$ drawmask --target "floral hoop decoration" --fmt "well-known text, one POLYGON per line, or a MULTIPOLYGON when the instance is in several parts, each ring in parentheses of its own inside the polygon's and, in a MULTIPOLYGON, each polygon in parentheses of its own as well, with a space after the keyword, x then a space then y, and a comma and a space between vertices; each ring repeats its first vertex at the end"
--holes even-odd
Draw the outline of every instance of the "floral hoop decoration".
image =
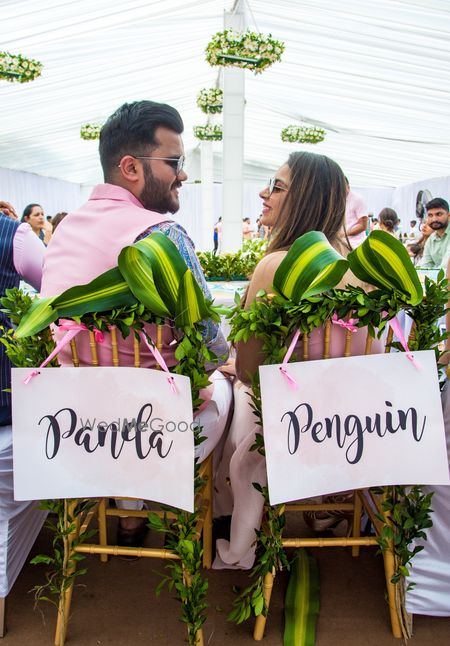
POLYGON ((215 114, 221 113, 223 110, 223 93, 222 89, 218 88, 204 88, 197 94, 197 105, 204 113, 215 114))
POLYGON ((283 42, 273 39, 270 33, 266 36, 259 33, 249 31, 243 32, 237 32, 227 28, 222 32, 217 32, 207 46, 206 50, 206 61, 213 66, 235 66, 251 70, 258 74, 271 65, 280 60, 285 47, 283 42))
POLYGON ((282 129, 281 136, 282 141, 287 142, 307 143, 316 144, 323 141, 325 138, 325 130, 319 127, 289 126, 282 129))
POLYGON ((81 126, 80 133, 81 138, 85 140, 95 140, 100 138, 100 132, 102 125, 88 123, 81 126))
POLYGON ((218 141, 222 140, 223 134, 221 125, 216 125, 208 124, 204 126, 194 126, 194 135, 199 139, 205 141, 218 141))
POLYGON ((32 59, 28 59, 20 54, 16 55, 0 51, 0 78, 10 82, 14 82, 25 83, 33 80, 42 74, 43 65, 39 62, 32 59))

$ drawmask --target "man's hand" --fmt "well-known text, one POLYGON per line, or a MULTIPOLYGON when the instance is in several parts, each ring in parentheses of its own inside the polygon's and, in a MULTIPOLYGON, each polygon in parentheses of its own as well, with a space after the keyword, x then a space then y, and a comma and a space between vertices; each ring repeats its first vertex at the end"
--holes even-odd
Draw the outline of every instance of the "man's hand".
POLYGON ((0 209, 3 213, 9 217, 14 220, 15 220, 19 219, 12 205, 6 201, 0 200, 0 209))

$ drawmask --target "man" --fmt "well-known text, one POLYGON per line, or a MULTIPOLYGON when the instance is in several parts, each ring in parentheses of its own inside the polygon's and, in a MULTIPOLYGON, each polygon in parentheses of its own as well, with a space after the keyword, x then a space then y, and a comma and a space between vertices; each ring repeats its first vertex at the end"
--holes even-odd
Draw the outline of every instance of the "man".
MULTIPOLYGON (((88 202, 78 210, 66 216, 57 229, 48 248, 44 268, 41 295, 45 297, 60 293, 72 286, 87 283, 103 272, 117 265, 117 258, 122 248, 156 231, 162 232, 174 242, 207 298, 211 297, 196 255, 193 243, 183 228, 169 217, 179 209, 179 190, 187 176, 183 169, 184 151, 182 139, 183 123, 178 112, 170 106, 149 101, 140 101, 121 106, 107 121, 101 130, 99 150, 105 183, 95 187, 88 202)), ((216 372, 212 377, 214 388, 210 402, 200 416, 206 439, 199 448, 200 460, 205 458, 215 446, 224 430, 231 401, 231 387, 221 373, 216 372)), ((125 518, 120 520, 118 539, 120 545, 137 546, 142 540, 142 525, 139 519, 125 518)), ((228 346, 218 325, 207 320, 203 334, 206 346, 225 359, 228 354, 228 346)), ((175 365, 175 332, 168 324, 164 328, 162 353, 168 366, 175 365)), ((119 341, 120 362, 122 366, 133 365, 133 338, 119 341)), ((90 359, 88 336, 82 332, 77 338, 77 343, 80 365, 89 365, 90 359)), ((98 348, 100 366, 111 358, 111 340, 107 334, 105 340, 98 348)), ((140 363, 144 367, 154 367, 155 363, 150 352, 143 349, 140 363)), ((71 365, 70 354, 63 351, 59 356, 62 365, 71 365)), ((155 339, 155 330, 150 325, 149 334, 155 339)))
MULTIPOLYGON (((0 200, 0 299, 4 296, 7 289, 19 287, 21 277, 36 289, 40 289, 43 259, 45 248, 34 234, 30 226, 26 223, 18 223, 15 211, 11 205, 6 202, 0 200)), ((10 389, 10 374, 11 364, 6 355, 4 346, 0 343, 0 426, 9 425, 11 421, 11 394, 4 389, 10 389)), ((4 313, 0 311, 0 324, 5 330, 12 327, 4 313)))
POLYGON ((434 198, 427 203, 425 207, 426 211, 426 222, 433 231, 426 242, 424 248, 423 257, 420 263, 420 267, 437 269, 442 268, 446 268, 448 259, 450 254, 450 249, 449 208, 448 202, 442 198, 434 198))
POLYGON ((409 239, 413 239, 418 238, 420 233, 418 225, 416 220, 411 220, 410 223, 410 228, 408 233, 408 237, 409 239))
POLYGON ((352 247, 356 247, 364 241, 366 237, 366 233, 368 218, 368 210, 361 196, 351 191, 347 177, 345 178, 347 189, 347 194, 345 214, 345 224, 346 232, 352 247))

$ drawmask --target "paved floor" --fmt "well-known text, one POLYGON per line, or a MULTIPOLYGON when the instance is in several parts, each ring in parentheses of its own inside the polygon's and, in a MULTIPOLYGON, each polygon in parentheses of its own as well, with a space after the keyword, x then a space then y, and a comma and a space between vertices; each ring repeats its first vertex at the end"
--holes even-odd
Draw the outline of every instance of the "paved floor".
MULTIPOLYGON (((106 564, 102 564, 94 557, 87 557, 88 573, 82 577, 74 594, 67 646, 86 646, 111 645, 115 646, 182 645, 185 641, 184 626, 178 620, 179 606, 166 589, 158 599, 153 595, 164 563, 151 559, 129 561, 113 558, 106 564)), ((316 646, 392 646, 402 644, 390 634, 388 610, 385 601, 382 562, 375 549, 366 548, 356 560, 343 548, 311 550, 319 561, 321 584, 321 607, 317 630, 316 646)), ((2 641, 2 646, 39 646, 53 643, 55 607, 43 603, 39 610, 34 610, 32 586, 43 581, 44 567, 26 565, 8 599, 8 633, 2 641)), ((247 585, 247 572, 209 571, 208 576, 210 586, 208 619, 204 629, 205 645, 227 646, 252 644, 252 622, 236 627, 225 620, 235 595, 233 587, 247 585)), ((448 646, 450 642, 450 618, 414 617, 414 637, 409 646, 448 646)), ((265 646, 283 646, 283 597, 288 578, 283 574, 277 578, 264 642, 265 646)), ((43 529, 33 549, 33 554, 49 553, 49 535, 43 529)))

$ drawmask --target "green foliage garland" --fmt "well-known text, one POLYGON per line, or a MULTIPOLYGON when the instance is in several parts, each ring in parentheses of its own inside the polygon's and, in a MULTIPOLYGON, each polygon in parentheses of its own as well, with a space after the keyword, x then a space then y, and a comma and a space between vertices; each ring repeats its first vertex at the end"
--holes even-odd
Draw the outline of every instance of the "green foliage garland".
POLYGON ((194 126, 193 130, 196 138, 203 141, 222 141, 223 135, 222 126, 217 124, 208 124, 203 126, 194 126))
POLYGON ((197 105, 204 113, 209 114, 220 114, 223 110, 223 93, 222 89, 218 88, 204 88, 197 94, 197 105))
POLYGON ((281 134, 281 138, 284 142, 316 144, 322 142, 325 138, 325 131, 323 128, 312 126, 314 127, 296 126, 292 125, 282 129, 281 134))
POLYGON ((80 129, 80 137, 85 140, 96 140, 100 138, 100 133, 102 126, 99 124, 92 123, 88 123, 82 125, 80 129))
POLYGON ((41 75, 43 67, 41 63, 33 59, 28 59, 20 54, 16 55, 4 51, 0 51, 0 79, 3 79, 9 82, 15 82, 24 83, 29 82, 41 75))
POLYGON ((259 74, 275 62, 280 61, 285 47, 284 43, 272 38, 271 34, 265 35, 251 31, 239 32, 227 29, 222 32, 217 32, 207 46, 206 50, 206 61, 213 66, 234 66, 252 70, 255 74, 259 74))

